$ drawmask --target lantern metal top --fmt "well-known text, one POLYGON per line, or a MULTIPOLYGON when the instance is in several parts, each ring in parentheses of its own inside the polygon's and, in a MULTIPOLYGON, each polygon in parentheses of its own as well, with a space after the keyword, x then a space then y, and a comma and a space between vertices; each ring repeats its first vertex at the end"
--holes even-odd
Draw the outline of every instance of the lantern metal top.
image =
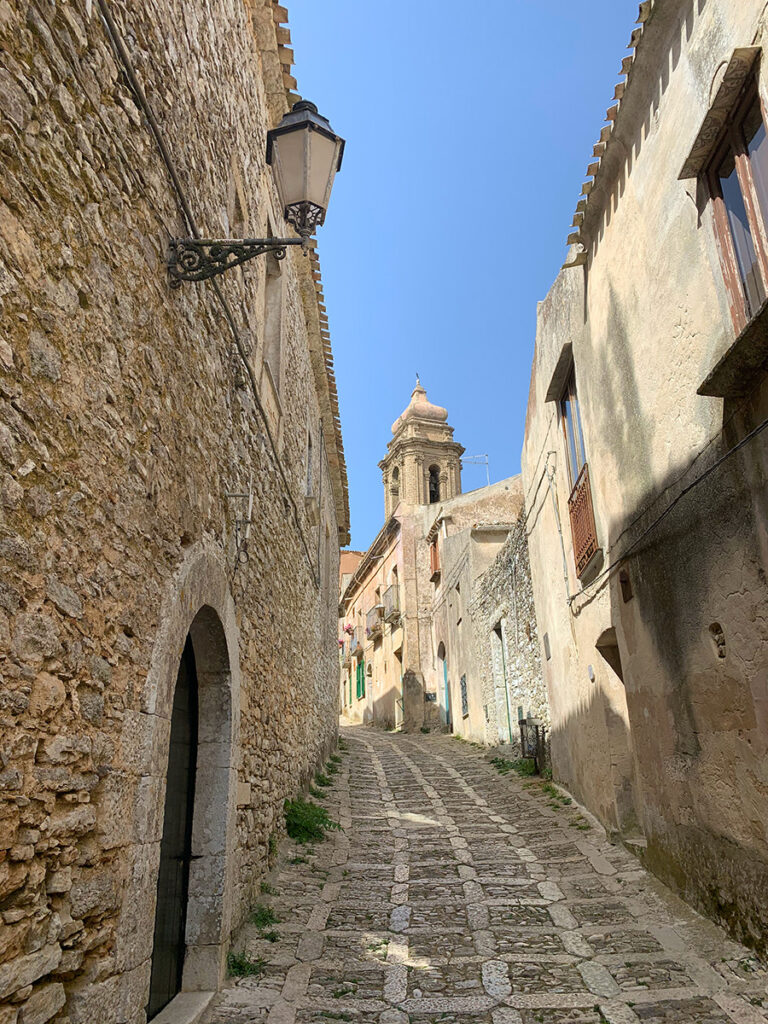
POLYGON ((309 100, 302 100, 296 102, 290 111, 283 116, 279 125, 267 133, 266 159, 268 164, 272 164, 273 140, 277 136, 306 127, 310 131, 318 131, 326 137, 340 143, 339 155, 336 167, 336 171, 340 170, 344 153, 345 141, 335 134, 328 119, 319 114, 317 106, 309 100))

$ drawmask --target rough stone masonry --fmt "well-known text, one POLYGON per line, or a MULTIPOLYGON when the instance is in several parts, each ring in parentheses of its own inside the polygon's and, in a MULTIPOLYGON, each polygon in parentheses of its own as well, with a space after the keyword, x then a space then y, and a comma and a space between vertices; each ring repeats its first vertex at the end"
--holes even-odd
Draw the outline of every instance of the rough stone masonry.
MULTIPOLYGON (((156 144, 93 0, 0 2, 0 793, 0 1024, 143 1024, 148 994, 173 691, 187 637, 194 649, 199 692, 199 730, 183 985, 188 989, 216 989, 232 931, 241 923, 281 822, 281 801, 299 788, 334 741, 336 727, 336 588, 339 542, 348 530, 346 479, 317 259, 291 251, 279 268, 260 259, 220 280, 222 303, 209 284, 170 289, 165 268, 169 237, 190 234, 156 144)), ((285 10, 268 0, 111 0, 108 4, 203 236, 284 234, 281 212, 264 158, 265 135, 295 99, 285 10)))

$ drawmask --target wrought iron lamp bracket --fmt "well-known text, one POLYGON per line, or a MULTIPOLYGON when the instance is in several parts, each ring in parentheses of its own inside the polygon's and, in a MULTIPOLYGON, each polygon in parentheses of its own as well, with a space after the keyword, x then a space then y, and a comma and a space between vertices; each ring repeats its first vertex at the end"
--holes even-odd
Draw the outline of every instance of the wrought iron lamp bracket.
POLYGON ((300 245, 307 249, 309 241, 309 235, 297 238, 237 239, 173 239, 170 244, 168 267, 172 287, 179 288, 183 282, 203 281, 217 276, 258 256, 270 253, 278 260, 285 259, 287 246, 300 245))

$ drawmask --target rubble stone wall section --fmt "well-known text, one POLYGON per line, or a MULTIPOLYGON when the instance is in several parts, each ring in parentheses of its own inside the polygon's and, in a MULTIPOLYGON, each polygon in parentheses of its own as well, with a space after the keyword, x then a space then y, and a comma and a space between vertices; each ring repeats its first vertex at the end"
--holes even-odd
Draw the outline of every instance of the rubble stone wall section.
MULTIPOLYGON (((169 236, 187 234, 154 141, 120 70, 94 2, 0 2, 0 722, 0 1021, 142 1024, 147 997, 172 693, 184 640, 199 612, 217 626, 229 720, 208 736, 206 752, 222 770, 223 811, 202 807, 195 824, 207 871, 187 929, 191 947, 218 931, 218 961, 185 980, 196 988, 216 981, 229 932, 241 922, 281 820, 281 802, 307 779, 336 736, 338 521, 327 476, 315 527, 304 503, 308 431, 314 436, 314 480, 321 478, 320 409, 300 292, 301 254, 290 251, 282 266, 282 359, 274 394, 263 371, 265 264, 257 260, 220 283, 258 385, 253 389, 209 284, 169 289, 165 268, 169 236), (250 538, 243 539, 249 500, 229 496, 251 494, 250 538)), ((262 151, 281 91, 272 4, 236 0, 116 0, 111 5, 203 235, 260 234, 281 223, 262 151)))
POLYGON ((542 673, 526 533, 526 518, 522 514, 511 529, 503 547, 490 567, 475 583, 471 608, 476 662, 480 672, 483 704, 487 708, 485 741, 491 745, 510 742, 519 749, 518 709, 522 707, 524 716, 533 716, 549 727, 548 697, 542 673), (498 626, 501 631, 501 639, 493 634, 498 626), (506 693, 502 683, 506 676, 506 693))

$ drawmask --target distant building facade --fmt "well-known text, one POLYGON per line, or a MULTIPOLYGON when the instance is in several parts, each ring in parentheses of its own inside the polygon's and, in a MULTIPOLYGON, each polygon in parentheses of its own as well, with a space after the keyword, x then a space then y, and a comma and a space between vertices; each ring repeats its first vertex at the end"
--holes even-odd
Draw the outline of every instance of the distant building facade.
POLYGON ((768 176, 766 26, 764 0, 711 0, 696 3, 646 0, 628 57, 578 205, 568 261, 539 310, 523 457, 530 555, 543 670, 550 695, 554 772, 604 823, 640 851, 650 869, 742 940, 765 951, 768 932, 768 531, 768 375, 768 176))
POLYGON ((218 280, 170 289, 166 269, 169 235, 189 235, 192 216, 206 237, 285 235, 288 230, 265 156, 266 134, 297 99, 285 9, 269 0, 108 3, 0 4, 2 184, 0 198, 0 832, 0 1021, 30 1024, 143 1024, 167 1007, 169 1020, 200 1012, 224 978, 231 938, 250 910, 283 824, 283 800, 301 790, 333 747, 337 733, 337 592, 339 543, 349 543, 346 475, 319 261, 294 249, 281 262, 262 257, 218 280), (139 95, 145 94, 177 172, 175 186, 139 95))
POLYGON ((540 674, 527 564, 520 477, 461 494, 461 446, 454 441, 446 410, 431 404, 419 383, 407 408, 393 425, 393 438, 381 466, 384 481, 386 522, 342 590, 340 609, 340 703, 345 720, 389 728, 444 728, 486 744, 519 743, 518 710, 546 715, 546 700, 540 674), (522 631, 530 657, 520 658, 518 643, 522 631), (513 556, 508 540, 513 532, 517 539, 513 556))

